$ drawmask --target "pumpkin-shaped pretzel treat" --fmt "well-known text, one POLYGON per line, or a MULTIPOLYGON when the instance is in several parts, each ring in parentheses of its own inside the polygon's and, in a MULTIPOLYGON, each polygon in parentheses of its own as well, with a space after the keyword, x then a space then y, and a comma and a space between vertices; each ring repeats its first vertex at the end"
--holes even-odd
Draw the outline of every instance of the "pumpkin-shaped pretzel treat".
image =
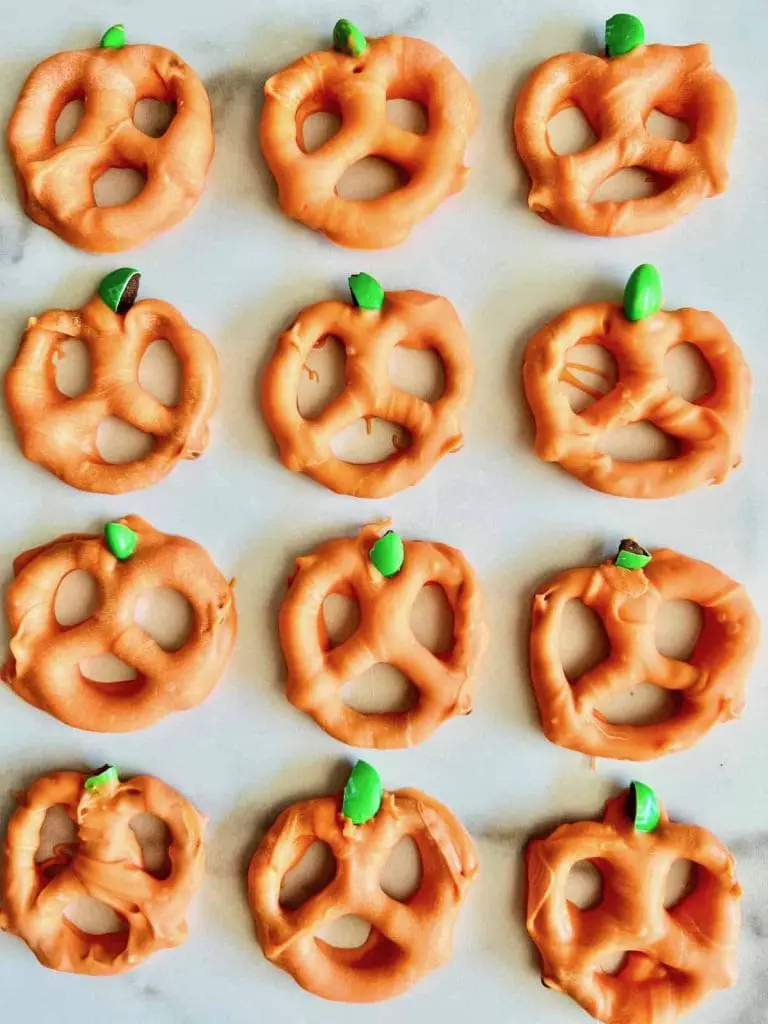
POLYGON ((6 401, 23 454, 75 488, 86 491, 119 494, 151 486, 168 474, 181 459, 197 460, 209 442, 209 422, 218 401, 218 358, 206 335, 192 328, 172 305, 154 298, 135 303, 140 276, 137 270, 122 267, 106 276, 95 295, 79 310, 51 310, 29 319, 16 359, 4 378, 6 401), (182 380, 177 404, 166 405, 141 386, 139 372, 143 356, 154 341, 166 339, 179 359, 182 380), (146 455, 127 462, 107 462, 98 449, 97 434, 100 424, 111 416, 121 419, 151 437, 154 446, 146 455), (56 382, 56 363, 67 340, 79 339, 87 348, 92 367, 87 390, 73 398, 60 392, 56 382))
POLYGON ((566 570, 538 588, 533 601, 530 641, 530 672, 544 733, 553 743, 597 757, 645 760, 690 747, 716 724, 738 717, 744 708, 746 682, 760 641, 760 621, 745 588, 709 564, 663 548, 652 555, 632 539, 622 541, 616 557, 598 566, 566 570), (568 680, 559 647, 565 607, 573 600, 581 602, 601 619, 610 647, 607 657, 576 679, 568 680), (633 691, 633 687, 649 682, 676 695, 678 705, 668 718, 653 724, 616 724, 597 710, 600 701, 633 691), (664 614, 664 603, 679 600, 694 602, 702 610, 703 624, 690 656, 685 660, 664 656, 657 647, 655 632, 658 617, 664 614))
POLYGON ((192 68, 173 52, 156 45, 126 45, 124 27, 117 24, 104 34, 99 48, 59 53, 43 61, 28 76, 7 127, 7 141, 16 174, 21 202, 29 218, 78 248, 92 252, 120 252, 134 248, 176 225, 193 209, 203 190, 214 148, 211 106, 204 86, 192 68), (122 205, 99 207, 94 194, 94 184, 108 169, 132 168, 146 179, 140 194, 122 205), (135 104, 148 99, 174 104, 173 118, 161 138, 149 136, 134 123, 135 104), (56 120, 72 100, 84 100, 84 116, 71 138, 57 144, 56 120))
POLYGON ((517 150, 531 180, 527 206, 546 221, 590 235, 612 236, 633 235, 665 228, 693 210, 701 200, 724 192, 728 182, 728 159, 736 127, 737 103, 731 87, 712 65, 710 46, 699 44, 685 46, 645 45, 643 24, 631 14, 617 14, 606 23, 606 56, 574 52, 554 56, 535 69, 522 89, 515 109, 514 134, 517 150), (597 140, 581 153, 557 154, 550 140, 548 124, 558 113, 574 106, 582 111, 597 140), (614 201, 594 199, 601 185, 618 172, 635 167, 652 175, 658 191, 649 197, 614 201), (685 121, 690 133, 686 141, 654 135, 649 120, 654 111, 685 121))
POLYGON ((450 959, 454 932, 460 907, 479 870, 474 843, 457 818, 441 803, 413 788, 384 793, 377 771, 364 761, 357 761, 342 794, 304 800, 285 809, 266 834, 251 862, 248 875, 249 900, 264 956, 290 974, 302 988, 325 999, 354 1003, 378 1002, 397 996, 413 986, 421 977, 450 959), (335 874, 329 883, 296 908, 282 905, 281 888, 286 876, 316 842, 326 843, 335 858, 335 874), (382 889, 382 875, 392 850, 407 836, 416 844, 422 863, 422 878, 417 891, 402 903, 382 889), (358 915, 371 927, 366 941, 356 948, 337 948, 316 935, 319 931, 345 915, 358 915))
POLYGON ((653 789, 635 781, 629 789, 607 802, 602 821, 584 821, 561 825, 545 838, 531 840, 527 847, 527 929, 540 954, 542 984, 567 994, 602 1024, 673 1024, 707 997, 734 984, 737 976, 737 948, 742 890, 736 878, 734 857, 719 839, 703 827, 671 822, 653 789), (583 861, 591 863, 602 876, 603 890, 598 904, 583 910, 567 898, 566 889, 571 868, 583 861), (665 906, 665 889, 674 863, 681 860, 694 864, 694 886, 673 905, 665 906), (604 965, 619 959, 619 966, 612 974, 604 965))
POLYGON ((201 546, 185 538, 164 534, 139 517, 131 516, 106 524, 103 535, 69 534, 18 556, 14 563, 14 577, 6 593, 6 609, 10 630, 10 654, 0 678, 27 702, 74 727, 95 732, 126 732, 145 728, 172 712, 194 708, 208 696, 226 669, 236 638, 237 618, 233 589, 201 546), (193 622, 188 636, 178 649, 165 649, 136 622, 136 608, 141 597, 158 589, 171 589, 182 595, 192 608, 193 622), (73 572, 88 572, 98 585, 98 599, 87 619, 63 626, 56 618, 56 596, 62 582, 73 572), (87 661, 110 653, 135 672, 135 678, 103 685, 85 677, 80 667, 87 661))
POLYGON ((422 742, 448 717, 470 713, 477 674, 488 640, 484 603, 474 571, 460 551, 443 544, 421 541, 404 541, 386 522, 364 528, 357 538, 339 538, 323 543, 313 553, 298 559, 295 573, 279 613, 280 639, 287 666, 286 696, 292 704, 311 715, 320 726, 337 739, 359 748, 402 748, 422 742), (378 664, 388 664, 399 670, 419 692, 415 704, 404 711, 365 713, 346 705, 341 691, 345 683, 378 664), (433 653, 418 640, 411 625, 411 610, 423 586, 441 586, 454 615, 453 646, 443 654, 433 653), (331 642, 323 615, 323 602, 329 595, 341 595, 358 601, 361 619, 355 632, 336 647, 331 642))
POLYGON ((288 216, 320 232, 337 244, 357 249, 377 249, 397 245, 405 239, 416 224, 433 212, 446 197, 462 189, 469 173, 464 164, 465 149, 477 123, 477 102, 469 84, 446 55, 426 41, 394 35, 368 40, 351 22, 340 20, 333 32, 333 49, 306 55, 266 81, 260 133, 262 152, 278 186, 280 205, 288 216), (391 193, 370 199, 351 199, 340 196, 336 188, 345 171, 366 157, 378 157, 401 169, 407 182, 391 193), (342 119, 339 132, 313 152, 307 152, 303 138, 304 121, 317 112, 335 113, 342 119), (427 111, 428 129, 422 136, 387 119, 387 99, 419 102, 427 111))
POLYGON ((121 782, 116 767, 106 764, 90 777, 75 771, 56 771, 40 777, 19 799, 7 828, 0 906, 0 928, 23 939, 42 965, 54 970, 92 976, 117 975, 136 967, 157 951, 181 945, 189 937, 185 914, 203 880, 205 861, 203 842, 204 817, 183 796, 155 777, 139 776, 121 782), (134 818, 149 813, 164 822, 170 836, 168 873, 149 870, 132 825, 134 818), (89 934, 64 915, 69 906, 84 897, 99 901, 122 919, 124 930, 102 934, 89 934), (57 845, 51 857, 36 859, 48 810, 62 807, 77 830, 74 842, 57 845))
POLYGON ((659 271, 645 263, 634 270, 625 289, 623 306, 605 301, 571 308, 544 326, 528 341, 523 360, 523 378, 526 397, 535 421, 535 452, 546 462, 556 462, 579 481, 598 491, 629 498, 663 498, 679 495, 705 485, 722 482, 741 461, 741 444, 749 411, 752 388, 751 373, 741 351, 723 323, 713 313, 690 308, 663 312, 659 271), (642 421, 650 423, 675 443, 674 455, 665 459, 618 460, 605 451, 611 432, 642 421), (691 401, 675 391, 668 381, 664 358, 677 347, 686 343, 695 347, 709 369, 714 383, 710 390, 691 401), (596 373, 580 360, 579 346, 601 345, 616 361, 617 382, 605 390, 588 386, 573 371, 596 373), (571 406, 566 385, 573 385, 596 400, 578 412, 571 406))
POLYGON ((470 395, 474 378, 474 361, 466 334, 456 311, 447 299, 418 291, 384 292, 379 283, 365 272, 348 278, 353 302, 324 301, 305 308, 280 338, 262 379, 261 398, 264 417, 278 444, 282 463, 293 472, 303 472, 335 492, 362 498, 388 497, 420 481, 441 457, 463 446, 461 415, 470 395), (313 419, 302 415, 298 407, 299 388, 313 349, 322 347, 330 337, 338 337, 346 352, 345 388, 340 394, 313 419), (375 417, 402 426, 407 438, 395 434, 396 450, 381 461, 363 464, 348 462, 334 454, 332 442, 336 435, 363 418, 369 425, 375 417), (396 387, 389 378, 389 360, 397 347, 435 352, 444 366, 445 388, 433 403, 396 387))

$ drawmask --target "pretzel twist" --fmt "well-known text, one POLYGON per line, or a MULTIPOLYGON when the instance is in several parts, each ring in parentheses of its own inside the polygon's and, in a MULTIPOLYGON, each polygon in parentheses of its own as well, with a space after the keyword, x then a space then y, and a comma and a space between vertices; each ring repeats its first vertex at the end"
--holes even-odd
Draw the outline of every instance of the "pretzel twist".
POLYGON ((541 955, 542 979, 547 986, 567 993, 597 1020, 612 1024, 671 1024, 713 992, 735 984, 741 889, 735 877, 735 860, 723 844, 703 827, 671 823, 663 808, 659 826, 652 834, 635 831, 625 811, 627 792, 607 802, 603 821, 560 825, 549 837, 530 841, 526 850, 528 895, 527 928, 541 955), (565 890, 571 868, 580 860, 592 861, 603 877, 603 895, 599 905, 584 911, 568 901, 565 890), (670 869, 677 859, 691 860, 696 866, 696 887, 670 910, 664 907, 665 886, 670 869), (626 961, 616 975, 607 974, 599 964, 608 956, 627 951, 626 961))
POLYGON ((331 796, 295 803, 277 818, 251 861, 248 878, 249 901, 256 924, 258 938, 266 957, 292 975, 301 987, 323 998, 349 1002, 373 1002, 395 997, 450 958, 458 910, 479 869, 474 844, 458 820, 446 807, 419 791, 408 789, 386 794, 375 818, 358 827, 342 818, 340 798, 331 796), (280 890, 283 879, 316 841, 326 842, 337 860, 334 881, 294 911, 280 906, 280 890), (381 890, 380 879, 389 856, 399 841, 408 835, 414 840, 422 860, 423 876, 420 888, 405 904, 397 901, 381 890), (372 926, 367 942, 355 949, 340 949, 314 937, 322 926, 347 914, 358 914, 372 926))
POLYGON ((202 882, 205 862, 202 835, 205 820, 184 797, 158 779, 142 776, 89 791, 84 788, 85 774, 63 771, 41 776, 23 796, 9 823, 5 846, 5 868, 0 926, 23 939, 43 965, 56 970, 89 975, 113 975, 132 969, 158 950, 182 944, 188 936, 185 914, 190 900, 202 882), (68 864, 50 878, 34 860, 47 811, 61 804, 78 829, 78 840, 68 864), (144 868, 141 849, 131 827, 132 818, 147 812, 164 821, 170 832, 170 873, 167 878, 157 879, 144 868), (88 936, 64 917, 64 910, 80 896, 96 898, 125 920, 127 932, 88 936))

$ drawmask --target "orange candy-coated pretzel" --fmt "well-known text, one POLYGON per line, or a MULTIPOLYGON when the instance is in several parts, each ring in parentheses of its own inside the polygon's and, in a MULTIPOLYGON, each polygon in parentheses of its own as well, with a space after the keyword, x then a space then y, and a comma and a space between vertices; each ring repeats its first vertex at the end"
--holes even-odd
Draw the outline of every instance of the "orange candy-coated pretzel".
POLYGON ((21 937, 44 966, 61 971, 90 975, 114 975, 132 969, 158 950, 183 944, 188 934, 184 913, 203 879, 205 860, 202 835, 205 820, 187 800, 160 780, 142 775, 127 782, 107 782, 92 790, 84 789, 85 775, 63 770, 40 777, 21 798, 11 818, 6 836, 3 893, 0 927, 21 937), (61 805, 77 827, 78 837, 64 864, 43 871, 35 859, 47 811, 61 805), (148 812, 165 822, 170 832, 170 875, 158 879, 145 869, 141 849, 131 826, 132 818, 148 812), (63 916, 68 906, 80 897, 91 897, 108 906, 125 920, 128 931, 101 935, 87 935, 63 916))
POLYGON ((526 396, 536 422, 535 452, 548 463, 554 461, 590 488, 623 497, 658 498, 681 494, 704 484, 719 483, 741 462, 740 447, 751 398, 751 374, 740 350, 721 321, 711 313, 688 308, 661 312, 631 323, 618 304, 598 303, 569 309, 540 330, 528 343, 524 356, 523 373, 526 396), (619 376, 613 388, 581 413, 571 410, 563 380, 578 384, 569 372, 569 351, 579 345, 599 344, 616 358, 619 376), (618 461, 599 449, 605 433, 644 419, 679 442, 679 454, 667 460, 618 461), (664 368, 664 357, 677 346, 687 342, 697 348, 710 368, 714 379, 713 391, 691 402, 669 389, 664 368))
POLYGON ((30 320, 15 361, 5 378, 6 400, 24 455, 77 489, 115 494, 146 487, 165 477, 180 459, 197 459, 205 449, 209 439, 208 421, 214 412, 218 397, 218 359, 206 336, 192 328, 172 305, 156 299, 140 301, 124 315, 113 312, 97 294, 79 310, 52 310, 30 320), (168 408, 139 384, 139 365, 149 345, 160 338, 170 342, 182 366, 181 394, 177 404, 168 408), (118 417, 154 438, 155 448, 144 457, 128 463, 110 464, 104 460, 97 449, 97 428, 109 416, 118 417), (71 338, 85 342, 91 358, 91 380, 87 391, 75 398, 64 396, 55 385, 55 360, 61 343, 71 338))
POLYGON ((136 554, 121 562, 108 550, 103 538, 91 535, 69 535, 20 555, 14 562, 14 579, 7 590, 6 605, 11 634, 9 658, 2 671, 2 679, 23 699, 70 725, 95 732, 124 732, 145 728, 172 712, 193 708, 206 698, 223 674, 235 643, 237 620, 233 591, 203 548, 184 538, 165 535, 137 516, 130 516, 118 521, 139 534, 136 554), (177 590, 189 601, 195 617, 190 636, 178 651, 164 651, 133 619, 139 596, 159 587, 177 590), (55 596, 62 580, 74 571, 89 571, 99 584, 99 604, 91 616, 75 626, 62 626, 55 620, 55 596), (136 679, 102 686, 81 676, 80 662, 110 652, 137 672, 136 679))
POLYGON ((326 235, 332 242, 352 248, 373 249, 397 245, 406 238, 415 225, 435 210, 444 199, 464 186, 469 171, 463 163, 466 147, 477 123, 477 104, 470 86, 453 64, 439 49, 421 40, 394 35, 372 40, 359 58, 330 50, 306 55, 267 81, 261 123, 261 148, 278 186, 280 204, 287 215, 326 235), (408 177, 407 183, 392 193, 369 200, 344 199, 335 192, 339 181, 346 170, 369 155, 384 159, 402 169, 408 177), (387 119, 386 101, 403 98, 423 104, 427 109, 430 127, 424 136, 405 130, 387 119), (311 155, 304 148, 302 133, 305 119, 321 110, 338 113, 343 121, 339 132, 311 155))
POLYGON ((466 334, 454 308, 446 298, 415 291, 387 293, 381 309, 365 309, 337 301, 324 301, 304 309, 289 329, 282 334, 262 380, 262 407, 266 421, 277 441, 283 463, 294 472, 304 472, 333 491, 363 498, 388 497, 418 482, 444 454, 459 450, 463 443, 460 415, 468 400, 474 380, 474 362, 466 334), (314 419, 305 419, 297 409, 297 395, 307 359, 330 336, 337 336, 346 349, 346 386, 343 392, 314 419), (334 455, 330 442, 335 435, 361 418, 380 418, 403 426, 411 436, 409 446, 376 463, 358 465, 346 462, 334 455), (445 367, 445 389, 440 398, 431 403, 399 389, 390 382, 388 366, 397 345, 418 350, 435 350, 445 367))
POLYGON ((214 149, 211 107, 206 90, 194 71, 173 52, 158 46, 134 45, 118 49, 100 48, 55 54, 36 67, 26 81, 8 125, 7 140, 16 171, 21 201, 28 216, 76 247, 93 252, 121 252, 135 247, 177 224, 191 211, 202 193, 214 149), (92 186, 110 168, 135 168, 147 181, 140 194, 123 206, 97 207, 92 186), (162 138, 151 138, 133 124, 135 104, 145 98, 175 103, 174 118, 162 138), (66 104, 75 99, 85 100, 85 113, 74 135, 60 146, 55 143, 55 124, 66 104))
POLYGON ((278 817, 251 861, 248 878, 249 901, 255 919, 259 941, 266 957, 292 975, 301 987, 323 998, 348 1002, 373 1002, 388 999, 404 992, 424 975, 450 959, 453 933, 461 903, 479 871, 474 843, 455 816, 439 802, 414 789, 385 794, 378 814, 364 825, 355 825, 342 817, 340 797, 316 798, 291 805, 278 817), (293 911, 280 906, 280 886, 287 873, 299 862, 308 848, 319 840, 329 845, 337 863, 336 875, 329 885, 293 911), (409 835, 419 848, 424 874, 420 889, 404 904, 382 891, 380 879, 388 858, 400 839, 409 835), (340 949, 314 936, 322 926, 349 913, 359 915, 372 926, 366 942, 358 948, 340 949))
POLYGON ((357 538, 339 538, 324 543, 310 555, 297 559, 297 571, 279 615, 280 638, 288 672, 286 692, 289 702, 308 713, 332 736, 355 747, 402 748, 422 742, 448 717, 471 712, 474 683, 488 638, 483 599, 473 570, 459 550, 438 543, 405 541, 405 564, 397 575, 385 578, 370 561, 369 552, 375 541, 387 531, 387 522, 363 529, 357 538), (379 663, 390 664, 404 674, 419 691, 418 703, 407 711, 363 714, 345 705, 341 692, 344 683, 379 663), (410 625, 411 609, 422 588, 432 583, 442 587, 454 613, 454 646, 447 654, 436 656, 417 640, 410 625), (330 644, 321 611, 324 599, 333 593, 357 599, 360 606, 360 625, 353 635, 335 648, 330 644))
POLYGON ((659 827, 650 834, 635 830, 626 812, 627 792, 607 802, 602 822, 582 822, 561 825, 548 838, 531 841, 527 848, 527 928, 541 955, 543 981, 549 987, 567 993, 598 1020, 610 1024, 671 1024, 712 993, 735 984, 740 892, 733 856, 712 833, 698 826, 671 823, 662 807, 659 827), (566 899, 566 883, 572 866, 582 860, 591 861, 603 875, 603 893, 600 905, 584 911, 566 899), (671 909, 664 907, 665 884, 673 863, 679 859, 692 861, 696 866, 696 887, 671 909), (615 976, 601 970, 601 959, 627 951, 626 961, 615 976))
POLYGON ((547 60, 532 73, 520 94, 515 111, 514 130, 517 149, 531 179, 528 207, 548 222, 593 235, 633 235, 661 229, 690 212, 700 200, 723 192, 727 185, 727 162, 736 128, 737 108, 733 90, 711 65, 710 48, 703 44, 682 47, 655 45, 640 46, 621 56, 606 58, 580 53, 566 53, 547 60), (551 147, 547 125, 561 110, 573 106, 580 108, 599 140, 582 153, 558 156, 551 147), (656 196, 634 200, 593 202, 592 197, 601 184, 621 169, 639 167, 660 178, 662 189, 656 196), (653 110, 688 121, 692 133, 687 143, 650 135, 645 124, 653 110))
POLYGON ((664 549, 656 551, 645 569, 632 570, 618 567, 609 561, 598 567, 566 570, 538 589, 534 598, 530 642, 531 675, 544 731, 551 742, 595 756, 635 760, 644 760, 689 747, 717 723, 737 717, 743 709, 746 679, 759 643, 760 623, 754 607, 742 586, 707 564, 664 549), (572 683, 566 677, 559 654, 559 637, 564 609, 570 600, 580 600, 600 617, 611 646, 610 656, 572 683), (680 709, 663 722, 648 725, 612 724, 595 707, 602 699, 631 689, 646 681, 679 694, 680 709), (667 658, 658 650, 655 639, 656 621, 664 601, 693 600, 703 611, 703 627, 688 661, 667 658))

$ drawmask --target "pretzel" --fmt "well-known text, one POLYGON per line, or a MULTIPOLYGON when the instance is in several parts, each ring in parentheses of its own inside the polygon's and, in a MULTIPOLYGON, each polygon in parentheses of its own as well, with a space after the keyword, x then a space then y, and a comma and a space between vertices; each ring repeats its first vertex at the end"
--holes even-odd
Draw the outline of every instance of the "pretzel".
POLYGON ((347 52, 323 51, 304 56, 266 81, 260 132, 262 152, 278 186, 280 205, 288 216, 320 232, 338 245, 362 249, 386 248, 402 243, 416 224, 434 211, 444 199, 463 188, 469 173, 463 162, 466 148, 478 121, 477 103, 471 87, 447 56, 424 40, 392 35, 361 42, 365 48, 356 57, 347 52), (345 171, 368 156, 376 156, 402 169, 408 182, 389 194, 366 200, 344 199, 335 191, 345 171), (402 98, 420 103, 428 109, 429 129, 424 136, 405 129, 387 120, 386 101, 402 98), (302 140, 305 119, 318 112, 339 113, 343 123, 338 133, 310 155, 302 140))
POLYGON ((386 533, 389 522, 365 527, 356 538, 339 538, 322 543, 312 554, 297 559, 296 571, 279 613, 280 640, 287 667, 286 697, 293 705, 309 714, 330 736, 356 747, 388 749, 408 747, 420 743, 449 717, 471 713, 475 681, 488 641, 484 602, 474 571, 459 550, 434 542, 408 541, 404 543, 404 568, 394 578, 386 579, 369 560, 375 541, 386 533), (404 712, 361 713, 346 705, 341 692, 344 683, 379 663, 390 664, 404 674, 419 692, 417 704, 404 712), (415 638, 410 623, 411 608, 423 587, 433 584, 441 586, 455 616, 453 649, 438 657, 415 638), (360 625, 353 635, 333 648, 323 620, 322 603, 331 593, 357 599, 361 613, 360 625))
POLYGON ((534 596, 530 640, 530 670, 544 734, 554 743, 598 757, 645 760, 690 747, 717 723, 738 717, 743 711, 746 682, 760 639, 760 623, 755 609, 743 587, 710 565, 661 548, 645 569, 629 570, 607 562, 598 567, 566 570, 539 588, 534 596), (560 661, 558 646, 564 608, 570 600, 580 600, 600 617, 612 649, 607 658, 570 684, 560 661), (646 681, 680 695, 680 710, 661 723, 644 725, 610 723, 595 707, 603 698, 626 691, 646 681), (657 650, 654 627, 664 601, 691 600, 703 610, 703 626, 689 660, 683 661, 666 657, 657 650))
POLYGON ((176 947, 187 940, 186 908, 203 880, 205 858, 202 837, 205 818, 180 794, 156 778, 141 775, 128 782, 111 781, 85 789, 86 776, 76 771, 57 771, 40 777, 19 800, 19 805, 10 819, 5 846, 5 867, 0 927, 22 938, 43 965, 54 970, 87 975, 112 976, 134 968, 159 949, 176 947), (34 860, 47 811, 61 804, 77 827, 77 841, 66 864, 47 871, 34 860), (145 868, 141 848, 131 828, 132 818, 145 812, 160 818, 170 830, 170 874, 165 878, 155 877, 145 868), (128 930, 114 934, 88 935, 63 916, 69 904, 85 896, 97 899, 123 918, 128 930))
POLYGON ((514 135, 517 150, 531 180, 527 206, 548 222, 588 234, 611 236, 633 235, 662 229, 690 212, 703 199, 725 192, 728 181, 728 159, 735 132, 737 116, 736 98, 730 86, 712 66, 709 45, 681 46, 638 45, 629 52, 610 58, 572 52, 552 57, 536 68, 526 82, 515 106, 514 135), (575 106, 581 110, 597 137, 597 142, 581 153, 556 155, 548 138, 548 122, 562 110, 575 106), (650 198, 596 202, 592 199, 600 185, 622 169, 639 167, 660 179, 662 191, 650 198), (648 132, 646 123, 654 109, 691 123, 691 138, 686 142, 663 139, 648 132))
POLYGON ((417 291, 387 292, 380 309, 368 309, 332 300, 308 306, 279 338, 276 351, 266 369, 262 383, 261 399, 264 417, 279 446, 281 460, 292 472, 303 472, 335 492, 363 498, 388 497, 418 482, 445 453, 457 451, 464 445, 460 417, 474 383, 474 363, 466 334, 455 310, 447 299, 417 291), (346 351, 346 386, 343 392, 314 419, 305 419, 298 410, 297 397, 304 366, 314 348, 322 346, 329 336, 338 336, 346 351), (361 418, 371 419, 376 417, 399 424, 411 434, 408 447, 393 453, 380 462, 354 465, 334 455, 331 445, 332 437, 361 418), (445 366, 445 390, 439 399, 431 403, 394 387, 389 378, 388 363, 397 346, 423 351, 435 350, 445 366))
POLYGON ((137 539, 136 553, 125 562, 114 556, 99 536, 72 533, 22 554, 14 561, 14 578, 6 594, 6 609, 11 633, 10 654, 0 676, 22 699, 74 727, 97 732, 128 732, 148 727, 171 712, 190 709, 203 702, 224 673, 234 645, 238 625, 233 591, 202 547, 184 538, 165 535, 137 516, 127 516, 116 524, 133 531, 137 539), (142 593, 161 587, 177 590, 189 601, 195 616, 190 636, 178 651, 165 651, 133 620, 136 603, 142 593), (77 625, 66 627, 56 621, 54 610, 57 590, 63 579, 75 570, 92 573, 99 585, 99 605, 90 617, 77 625), (137 679, 102 686, 87 679, 80 673, 80 662, 110 652, 136 671, 137 679))
POLYGON ((301 987, 325 999, 355 1003, 380 1001, 399 995, 451 957, 453 932, 461 903, 479 870, 474 843, 455 816, 440 803, 416 790, 407 789, 385 794, 379 813, 365 825, 355 825, 341 816, 341 798, 331 796, 297 802, 282 812, 267 834, 251 861, 248 876, 249 901, 256 925, 258 939, 267 958, 292 975, 301 987), (287 873, 300 861, 308 848, 317 841, 328 843, 337 861, 334 881, 294 911, 280 906, 280 886, 287 873), (415 841, 423 864, 423 880, 418 891, 405 903, 397 902, 381 889, 380 878, 392 849, 407 835, 415 841), (347 914, 361 915, 372 927, 364 945, 350 950, 334 947, 314 936, 322 926, 347 914))
POLYGON ((167 475, 180 459, 197 459, 210 441, 208 423, 218 401, 218 361, 215 351, 204 334, 193 329, 172 305, 156 299, 141 301, 123 315, 110 309, 98 293, 79 310, 51 310, 30 319, 17 356, 5 379, 6 402, 25 458, 39 464, 70 485, 81 490, 118 494, 152 485, 167 475), (140 386, 138 374, 141 359, 151 343, 157 339, 167 339, 180 360, 183 376, 179 403, 169 408, 140 386), (112 415, 153 436, 155 447, 148 455, 128 463, 112 464, 105 462, 97 448, 97 430, 101 421, 112 415), (87 391, 73 399, 62 394, 56 387, 54 365, 63 341, 78 338, 87 346, 91 361, 91 381, 87 391))
POLYGON ((745 360, 723 323, 711 313, 688 308, 661 312, 630 323, 619 304, 597 303, 570 309, 543 327, 529 342, 524 353, 523 376, 526 396, 536 423, 535 452, 545 461, 557 463, 590 488, 623 497, 659 498, 682 494, 704 484, 719 483, 741 462, 740 447, 751 398, 751 375, 745 360), (570 373, 569 353, 572 347, 598 343, 616 358, 619 374, 614 388, 580 413, 572 411, 562 381, 566 381, 594 394, 570 373), (617 461, 599 448, 608 431, 645 420, 680 442, 680 454, 665 460, 617 461), (692 402, 671 391, 664 371, 664 357, 684 341, 695 346, 709 365, 714 379, 713 391, 692 402))
POLYGON ((98 48, 59 53, 43 61, 28 76, 8 125, 7 140, 18 183, 21 203, 30 218, 76 247, 91 252, 120 252, 136 247, 178 224, 194 207, 202 193, 214 149, 211 106, 205 87, 190 66, 169 49, 148 45, 117 46, 107 42, 98 48), (92 186, 109 168, 133 168, 144 176, 146 183, 138 196, 118 207, 97 207, 92 186), (133 124, 135 104, 147 98, 176 104, 173 120, 161 138, 151 138, 133 124), (66 105, 74 99, 85 99, 85 115, 72 137, 58 146, 55 140, 56 121, 66 105))
POLYGON ((671 823, 662 807, 660 826, 651 833, 636 832, 625 811, 627 792, 607 802, 603 820, 560 825, 548 838, 532 840, 527 846, 527 929, 541 956, 543 983, 570 996, 595 1018, 608 1024, 671 1024, 712 993, 735 984, 736 959, 741 889, 735 877, 735 861, 725 846, 710 832, 698 826, 671 823), (583 859, 595 864, 603 878, 603 895, 599 906, 585 911, 566 900, 566 883, 572 866, 583 859), (665 885, 670 868, 677 859, 691 860, 697 867, 696 888, 671 909, 664 908, 665 885), (605 956, 628 951, 624 964, 615 976, 603 971, 600 965, 605 956))

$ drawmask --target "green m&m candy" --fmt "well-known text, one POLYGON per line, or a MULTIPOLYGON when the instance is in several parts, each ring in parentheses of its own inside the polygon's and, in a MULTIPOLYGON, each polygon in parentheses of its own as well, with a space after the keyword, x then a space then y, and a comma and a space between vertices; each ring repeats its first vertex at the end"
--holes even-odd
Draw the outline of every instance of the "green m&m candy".
POLYGON ((119 782, 119 778, 118 769, 113 765, 104 764, 96 773, 85 780, 84 784, 85 790, 94 790, 113 782, 119 782))
POLYGON ((404 544, 400 535, 394 531, 390 530, 377 540, 371 549, 369 557, 374 566, 383 576, 388 577, 396 575, 402 568, 405 558, 404 544))
POLYGON ((342 803, 342 815, 356 825, 361 825, 372 819, 378 812, 381 806, 383 789, 379 774, 372 766, 363 760, 359 760, 355 765, 344 788, 342 803))
POLYGON ((349 277, 348 282, 353 301, 360 308, 368 310, 377 310, 382 307, 384 300, 384 290, 378 281, 369 274, 362 272, 349 277))
POLYGON ((649 564, 652 558, 651 553, 637 543, 633 538, 627 538, 621 541, 614 563, 618 567, 631 570, 638 570, 643 568, 649 564))
POLYGON ((107 48, 118 49, 124 47, 126 43, 125 28, 123 24, 116 24, 108 29, 102 36, 100 43, 100 48, 107 48))
POLYGON ((607 56, 612 58, 628 53, 645 42, 645 32, 643 24, 637 17, 631 14, 621 13, 613 16, 607 20, 605 27, 605 40, 607 56))
POLYGON ((660 274, 652 264, 642 264, 633 271, 628 280, 624 291, 623 306, 625 315, 629 321, 638 321, 646 318, 658 312, 662 304, 662 286, 660 274))
POLYGON ((349 19, 339 19, 334 26, 333 35, 333 45, 336 50, 353 57, 359 57, 367 50, 368 44, 365 36, 349 19))
POLYGON ((118 522, 108 522, 104 528, 105 541, 110 552, 120 561, 127 561, 135 552, 138 545, 138 534, 126 525, 118 522))
POLYGON ((634 781, 630 784, 627 801, 627 813, 636 831, 648 833, 654 831, 659 824, 661 813, 658 797, 652 788, 639 781, 634 781))
POLYGON ((99 296, 112 311, 121 315, 127 312, 133 305, 137 297, 141 275, 139 271, 133 268, 119 268, 109 273, 101 282, 98 289, 99 296))

